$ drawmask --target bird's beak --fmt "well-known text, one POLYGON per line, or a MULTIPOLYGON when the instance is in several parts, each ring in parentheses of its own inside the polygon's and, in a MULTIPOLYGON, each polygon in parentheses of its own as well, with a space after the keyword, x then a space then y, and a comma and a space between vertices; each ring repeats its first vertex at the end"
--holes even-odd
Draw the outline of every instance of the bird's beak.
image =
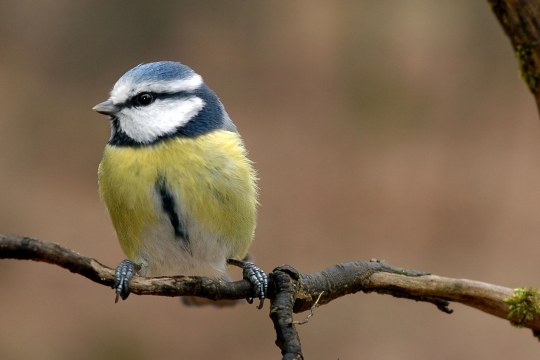
POLYGON ((108 115, 113 115, 118 111, 118 107, 112 102, 113 101, 109 99, 96 105, 91 109, 101 114, 108 115))

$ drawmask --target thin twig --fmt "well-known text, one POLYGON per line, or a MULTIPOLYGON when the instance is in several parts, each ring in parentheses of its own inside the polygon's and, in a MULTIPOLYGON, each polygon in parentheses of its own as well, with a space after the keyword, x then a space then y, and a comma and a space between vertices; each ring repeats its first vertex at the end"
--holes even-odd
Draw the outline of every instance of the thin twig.
POLYGON ((312 307, 310 308, 310 312, 303 320, 299 321, 293 321, 293 324, 302 325, 303 325, 309 322, 310 318, 314 315, 315 311, 315 310, 318 306, 320 299, 324 292, 324 291, 320 293, 312 307))

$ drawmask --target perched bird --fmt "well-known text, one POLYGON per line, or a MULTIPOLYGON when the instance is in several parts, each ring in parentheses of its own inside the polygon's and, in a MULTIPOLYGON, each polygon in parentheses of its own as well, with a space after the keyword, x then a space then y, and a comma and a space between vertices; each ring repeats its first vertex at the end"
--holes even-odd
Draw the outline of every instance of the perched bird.
POLYGON ((177 62, 161 61, 136 66, 124 74, 115 84, 107 100, 95 106, 93 110, 110 117, 111 135, 98 170, 100 194, 107 207, 121 246, 128 259, 122 261, 116 270, 116 300, 120 297, 124 299, 129 295, 129 282, 135 273, 145 276, 193 275, 226 278, 227 262, 243 267, 245 276, 253 285, 261 306, 266 295, 268 280, 266 274, 252 263, 244 260, 253 238, 256 222, 257 191, 255 174, 242 140, 219 98, 190 67, 177 62))

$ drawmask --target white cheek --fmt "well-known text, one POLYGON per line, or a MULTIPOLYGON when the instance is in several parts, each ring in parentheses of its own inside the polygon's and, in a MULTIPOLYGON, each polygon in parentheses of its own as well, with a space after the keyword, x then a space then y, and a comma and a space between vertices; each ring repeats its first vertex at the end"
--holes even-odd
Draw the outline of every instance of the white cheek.
POLYGON ((179 128, 188 123, 192 118, 196 116, 205 105, 204 101, 200 98, 194 96, 180 100, 159 100, 152 104, 146 107, 135 107, 123 109, 118 116, 121 128, 129 137, 138 142, 146 143, 151 142, 164 135, 173 133, 179 128))

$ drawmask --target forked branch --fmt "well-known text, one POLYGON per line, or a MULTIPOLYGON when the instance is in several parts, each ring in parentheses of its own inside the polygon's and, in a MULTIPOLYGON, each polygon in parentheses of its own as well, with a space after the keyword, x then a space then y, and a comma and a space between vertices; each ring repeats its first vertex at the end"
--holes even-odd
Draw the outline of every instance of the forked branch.
MULTIPOLYGON (((358 292, 388 294, 393 296, 432 303, 445 313, 451 313, 448 302, 458 302, 498 317, 510 320, 513 324, 529 328, 536 334, 540 333, 540 297, 535 290, 527 289, 513 289, 472 280, 447 278, 413 270, 401 269, 376 260, 369 260, 339 264, 311 274, 303 274, 288 266, 277 267, 272 273, 269 294, 271 305, 270 315, 274 323, 278 338, 276 342, 281 349, 284 358, 297 359, 302 358, 300 343, 292 318, 292 314, 312 309, 312 307, 326 304, 339 297, 358 292)), ((57 265, 111 288, 114 281, 114 270, 91 258, 81 255, 74 251, 55 243, 11 235, 0 235, 0 258, 39 261, 57 265)), ((251 286, 246 280, 231 282, 203 277, 185 276, 149 278, 135 276, 130 283, 131 292, 138 295, 177 296, 194 296, 217 300, 225 299, 236 300, 254 296, 251 286)))

